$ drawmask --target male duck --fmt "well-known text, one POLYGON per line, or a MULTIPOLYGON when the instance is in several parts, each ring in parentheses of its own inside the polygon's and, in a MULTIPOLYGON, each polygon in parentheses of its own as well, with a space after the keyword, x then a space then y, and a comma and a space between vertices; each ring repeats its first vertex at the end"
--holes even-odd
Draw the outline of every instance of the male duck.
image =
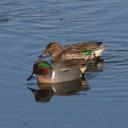
POLYGON ((56 42, 49 43, 46 48, 43 52, 41 56, 44 55, 48 55, 49 53, 52 57, 52 61, 53 63, 57 63, 61 61, 76 59, 83 59, 87 61, 96 58, 100 57, 102 53, 105 48, 105 46, 101 43, 103 42, 88 41, 90 42, 83 42, 75 44, 69 45, 67 45, 63 47, 58 43, 56 42))
POLYGON ((61 64, 62 63, 55 65, 53 65, 53 68, 48 62, 41 60, 37 62, 36 62, 33 67, 33 71, 31 76, 26 80, 28 80, 32 79, 35 75, 39 75, 38 76, 37 82, 40 83, 57 83, 61 82, 74 80, 80 78, 82 76, 81 73, 83 74, 86 70, 86 66, 84 65, 83 67, 79 67, 82 65, 78 66, 80 65, 75 65, 69 66, 69 62, 68 65, 63 63, 61 64))

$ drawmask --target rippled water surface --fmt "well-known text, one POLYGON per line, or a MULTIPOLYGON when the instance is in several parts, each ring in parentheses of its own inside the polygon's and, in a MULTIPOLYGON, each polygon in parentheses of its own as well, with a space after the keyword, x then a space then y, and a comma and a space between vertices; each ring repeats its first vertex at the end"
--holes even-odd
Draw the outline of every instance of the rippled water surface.
POLYGON ((128 1, 122 0, 69 0, 61 1, 53 0, 27 0, 23 1, 17 0, 2 0, 0 3, 0 65, 0 77, 1 75, 0 84, 1 85, 0 92, 0 127, 9 128, 11 127, 16 128, 24 128, 22 127, 33 128, 37 127, 40 128, 94 128, 115 128, 128 127, 128 53, 128 1), (26 78, 30 75, 32 66, 43 48, 51 41, 59 41, 63 45, 76 42, 85 41, 89 40, 103 41, 108 46, 103 55, 104 63, 102 69, 89 72, 86 74, 86 78, 89 88, 81 91, 76 91, 75 95, 65 96, 64 95, 58 96, 59 95, 54 96, 47 102, 40 102, 36 101, 34 96, 28 87, 33 88, 37 86, 35 82, 27 82, 26 78))

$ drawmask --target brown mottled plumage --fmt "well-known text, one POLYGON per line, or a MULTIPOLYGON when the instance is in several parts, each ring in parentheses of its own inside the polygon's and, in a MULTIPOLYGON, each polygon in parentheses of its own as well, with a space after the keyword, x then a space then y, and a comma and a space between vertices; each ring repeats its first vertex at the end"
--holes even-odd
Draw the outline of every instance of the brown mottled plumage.
POLYGON ((48 44, 45 50, 42 54, 45 55, 50 54, 52 57, 52 62, 54 63, 58 63, 58 62, 66 60, 79 59, 89 60, 100 56, 102 52, 105 48, 102 43, 103 42, 88 41, 90 42, 83 42, 75 44, 69 45, 67 45, 63 47, 58 43, 57 42, 53 42, 48 44), (86 56, 83 52, 87 50, 90 50, 91 52, 91 54, 87 55, 86 56))

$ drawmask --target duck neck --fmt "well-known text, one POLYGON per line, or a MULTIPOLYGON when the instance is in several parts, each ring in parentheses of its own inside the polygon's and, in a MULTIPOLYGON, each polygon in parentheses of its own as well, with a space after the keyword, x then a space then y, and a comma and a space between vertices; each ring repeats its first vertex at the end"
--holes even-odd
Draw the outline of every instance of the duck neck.
POLYGON ((61 58, 62 52, 64 50, 59 50, 56 54, 52 55, 52 61, 53 63, 57 63, 61 58))

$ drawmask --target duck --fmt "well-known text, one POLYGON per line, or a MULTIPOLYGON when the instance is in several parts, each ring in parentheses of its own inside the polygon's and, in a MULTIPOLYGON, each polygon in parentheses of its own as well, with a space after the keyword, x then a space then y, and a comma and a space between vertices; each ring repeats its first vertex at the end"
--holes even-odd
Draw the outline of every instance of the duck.
POLYGON ((100 57, 103 52, 105 48, 105 47, 102 42, 90 41, 86 42, 82 42, 69 45, 62 46, 57 42, 51 42, 47 45, 45 50, 43 50, 43 51, 39 57, 50 55, 51 57, 52 64, 53 63, 57 63, 62 62, 66 60, 84 60, 89 61, 100 57))
POLYGON ((70 64, 66 62, 67 63, 59 63, 52 65, 48 63, 49 62, 42 60, 37 61, 33 66, 33 69, 32 73, 27 79, 27 81, 31 80, 33 77, 38 76, 37 79, 37 83, 60 83, 62 82, 74 80, 79 78, 82 77, 83 73, 86 72, 86 66, 84 65, 82 66, 77 63, 75 65, 75 62, 70 63, 70 64))

